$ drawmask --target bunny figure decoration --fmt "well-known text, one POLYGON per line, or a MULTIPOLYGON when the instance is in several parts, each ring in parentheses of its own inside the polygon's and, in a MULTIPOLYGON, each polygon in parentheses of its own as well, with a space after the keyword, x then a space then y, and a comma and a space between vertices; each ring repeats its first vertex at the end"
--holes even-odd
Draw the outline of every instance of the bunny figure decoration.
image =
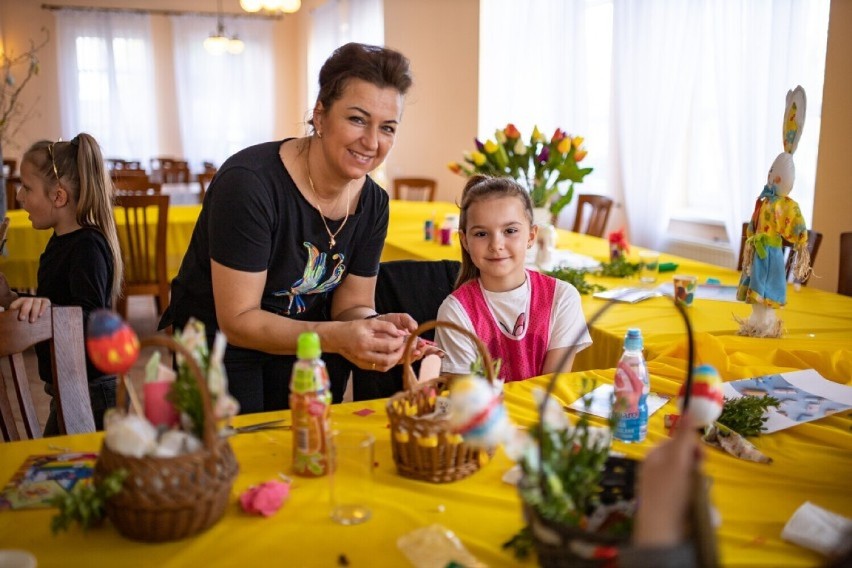
POLYGON ((756 201, 753 213, 748 224, 741 279, 737 290, 737 299, 752 305, 752 313, 747 320, 737 319, 740 324, 739 335, 758 337, 780 337, 782 333, 782 322, 774 311, 786 304, 787 278, 782 242, 786 241, 792 245, 791 254, 795 254, 794 277, 797 281, 805 280, 811 271, 810 258, 807 246, 808 235, 804 219, 796 202, 788 196, 795 181, 795 170, 793 156, 802 133, 806 112, 806 97, 802 87, 798 86, 787 93, 783 127, 783 152, 776 157, 769 171, 766 185, 756 201))

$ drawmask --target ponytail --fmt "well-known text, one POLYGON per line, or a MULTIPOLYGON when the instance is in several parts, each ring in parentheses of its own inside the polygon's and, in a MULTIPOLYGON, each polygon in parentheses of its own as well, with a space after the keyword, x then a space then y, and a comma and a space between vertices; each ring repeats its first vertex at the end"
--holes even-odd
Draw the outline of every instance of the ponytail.
POLYGON ((79 179, 76 218, 80 226, 96 228, 103 234, 112 253, 114 263, 111 302, 114 307, 122 290, 123 274, 123 263, 113 211, 113 202, 115 191, 114 185, 105 165, 102 153, 96 140, 89 134, 81 133, 70 142, 69 146, 77 145, 77 168, 79 179))

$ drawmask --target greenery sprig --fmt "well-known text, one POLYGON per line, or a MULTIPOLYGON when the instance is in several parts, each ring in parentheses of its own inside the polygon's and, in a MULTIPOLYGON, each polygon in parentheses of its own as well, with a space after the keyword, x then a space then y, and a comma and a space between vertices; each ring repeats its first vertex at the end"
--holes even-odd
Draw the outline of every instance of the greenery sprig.
POLYGON ((640 263, 630 263, 623 255, 610 262, 602 262, 601 267, 597 274, 604 277, 613 277, 624 278, 632 276, 638 272, 640 267, 640 263))
POLYGON ((548 275, 557 279, 567 282, 575 287, 579 293, 585 295, 606 290, 604 286, 587 282, 585 278, 589 271, 581 269, 576 269, 564 267, 560 267, 550 271, 544 272, 548 275))
POLYGON ((765 429, 764 425, 769 417, 763 415, 768 407, 779 407, 781 401, 771 396, 760 396, 747 395, 737 398, 725 398, 722 412, 717 421, 743 436, 757 436, 765 429))
POLYGON ((119 469, 104 478, 101 483, 79 484, 71 491, 53 498, 49 503, 53 506, 58 507, 59 511, 51 520, 51 529, 54 535, 69 529, 71 525, 76 522, 85 530, 100 523, 105 515, 105 505, 107 500, 121 491, 124 481, 129 473, 123 469, 119 469))

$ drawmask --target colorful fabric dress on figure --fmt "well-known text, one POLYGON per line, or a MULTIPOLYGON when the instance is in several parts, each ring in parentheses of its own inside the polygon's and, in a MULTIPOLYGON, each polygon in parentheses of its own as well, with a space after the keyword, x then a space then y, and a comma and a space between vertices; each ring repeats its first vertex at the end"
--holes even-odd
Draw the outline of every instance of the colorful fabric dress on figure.
POLYGON ((774 186, 766 186, 758 200, 758 205, 747 229, 747 246, 752 246, 754 253, 749 265, 748 258, 744 264, 737 294, 738 300, 753 304, 762 304, 774 308, 786 305, 787 278, 782 239, 790 243, 795 251, 804 249, 807 245, 808 235, 804 219, 796 201, 786 196, 777 196, 774 186))

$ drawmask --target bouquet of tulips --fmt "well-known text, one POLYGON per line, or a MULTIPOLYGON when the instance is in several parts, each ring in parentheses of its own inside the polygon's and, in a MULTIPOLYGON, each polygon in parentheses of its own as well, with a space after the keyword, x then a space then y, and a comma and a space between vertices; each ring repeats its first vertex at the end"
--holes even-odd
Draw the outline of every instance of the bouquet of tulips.
POLYGON ((448 166, 452 172, 469 177, 475 174, 512 177, 529 191, 534 207, 548 207, 554 216, 572 201, 574 192, 574 183, 581 183, 586 175, 592 172, 592 168, 581 168, 577 165, 586 157, 582 136, 572 137, 560 128, 556 129, 549 140, 535 127, 529 139, 524 139, 518 129, 511 123, 495 132, 495 140, 488 140, 484 143, 475 138, 476 150, 464 154, 463 162, 451 162, 448 166), (559 187, 562 182, 569 182, 567 190, 561 192, 559 187))

